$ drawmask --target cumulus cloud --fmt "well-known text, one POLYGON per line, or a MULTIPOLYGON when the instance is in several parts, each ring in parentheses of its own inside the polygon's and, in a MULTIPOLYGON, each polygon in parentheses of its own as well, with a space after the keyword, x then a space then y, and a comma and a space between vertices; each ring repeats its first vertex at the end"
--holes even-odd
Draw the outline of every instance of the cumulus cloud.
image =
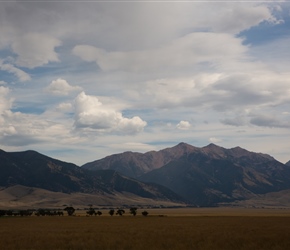
POLYGON ((10 125, 7 127, 3 128, 2 132, 4 136, 9 135, 9 136, 17 134, 17 132, 14 126, 10 125))
POLYGON ((12 146, 18 146, 29 145, 28 141, 35 141, 34 138, 26 134, 30 132, 29 131, 33 130, 32 122, 30 120, 30 126, 26 126, 27 119, 23 119, 23 115, 19 113, 14 113, 10 110, 12 106, 12 99, 8 99, 7 96, 9 92, 9 89, 2 86, 0 86, 0 141, 1 145, 12 146))
POLYGON ((9 63, 6 63, 2 60, 0 60, 0 70, 2 70, 13 74, 22 82, 30 80, 32 78, 27 73, 20 69, 16 67, 9 63))
POLYGON ((131 118, 127 118, 123 117, 122 113, 104 105, 99 101, 97 97, 88 95, 83 92, 76 97, 75 102, 75 128, 87 128, 92 129, 99 132, 118 132, 128 134, 134 134, 143 131, 143 130, 147 123, 137 116, 131 118))
POLYGON ((60 62, 57 53, 55 52, 55 48, 61 45, 61 41, 57 39, 46 34, 38 33, 28 33, 18 38, 12 45, 13 52, 17 54, 18 56, 16 63, 19 66, 29 68, 33 68, 41 66, 49 63, 50 62, 60 62))
POLYGON ((19 112, 14 112, 10 110, 5 110, 0 117, 0 144, 11 147, 18 147, 31 145, 36 144, 44 143, 47 145, 51 143, 56 144, 66 143, 69 141, 73 141, 75 137, 71 133, 71 129, 70 129, 71 122, 59 117, 55 117, 49 113, 44 113, 40 115, 31 114, 27 114, 19 112))
POLYGON ((176 127, 181 130, 187 130, 191 128, 191 124, 187 121, 180 121, 177 125, 176 127))
POLYGON ((70 103, 60 103, 57 107, 56 109, 62 112, 68 112, 73 111, 73 105, 70 103))
POLYGON ((53 80, 50 84, 46 89, 46 91, 47 91, 54 95, 67 95, 71 93, 71 92, 80 91, 82 90, 82 88, 78 86, 71 86, 66 80, 59 78, 57 80, 53 80))
MULTIPOLYGON (((60 143, 62 141, 68 141, 67 138, 73 139, 75 137, 70 132, 71 121, 66 119, 62 116, 49 112, 45 112, 41 114, 28 114, 20 112, 13 112, 12 107, 14 101, 18 101, 10 97, 10 88, 0 85, 0 144, 4 146, 13 147, 19 147, 42 143, 49 143, 56 140, 60 143)), ((62 109, 61 111, 66 111, 69 109, 69 105, 60 105, 62 109)))

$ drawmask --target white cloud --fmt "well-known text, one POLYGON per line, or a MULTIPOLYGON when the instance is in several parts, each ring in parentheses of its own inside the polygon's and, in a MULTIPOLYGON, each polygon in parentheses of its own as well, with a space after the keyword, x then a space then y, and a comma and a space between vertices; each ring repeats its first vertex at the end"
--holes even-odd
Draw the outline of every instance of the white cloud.
POLYGON ((146 86, 146 90, 140 90, 140 97, 150 98, 151 102, 147 105, 162 107, 190 107, 195 110, 202 108, 205 110, 213 109, 219 112, 224 112, 230 110, 236 110, 238 113, 246 109, 257 108, 273 107, 273 105, 287 105, 289 102, 290 94, 289 79, 286 74, 278 74, 274 72, 253 69, 253 71, 244 73, 225 72, 222 74, 211 74, 195 75, 191 77, 181 79, 166 79, 155 81, 150 81, 146 86))
POLYGON ((54 95, 67 95, 71 93, 71 92, 80 91, 82 90, 82 88, 78 86, 71 86, 66 80, 59 78, 57 80, 53 80, 50 84, 46 89, 49 92, 54 95))
POLYGON ((191 128, 191 124, 187 121, 180 121, 177 125, 176 127, 181 130, 187 130, 191 128))
POLYGON ((16 63, 19 66, 29 68, 33 68, 41 66, 49 63, 50 62, 60 62, 57 53, 55 52, 55 48, 61 45, 61 41, 46 34, 42 33, 28 33, 18 38, 12 45, 13 52, 17 54, 18 56, 16 63))
POLYGON ((0 70, 6 71, 15 75, 18 77, 19 81, 23 82, 26 81, 30 80, 32 78, 27 73, 22 70, 18 68, 17 68, 11 64, 7 63, 0 59, 0 70))
MULTIPOLYGON (((71 133, 72 120, 70 120, 59 113, 47 111, 41 114, 28 114, 20 112, 13 112, 12 108, 17 100, 10 97, 12 92, 8 87, 0 86, 0 145, 14 148, 32 146, 30 145, 45 143, 46 145, 62 143, 65 145, 68 141, 68 137, 71 140, 76 137, 71 133)), ((67 105, 59 105, 63 108, 67 105)))
POLYGON ((63 2, 45 3, 38 1, 32 5, 25 2, 9 3, 5 3, 1 4, 0 15, 5 17, 1 30, 5 31, 5 36, 0 36, 0 45, 2 40, 5 45, 10 37, 15 41, 13 35, 18 34, 47 32, 45 33, 59 37, 63 40, 74 38, 74 40, 88 40, 103 47, 130 49, 149 47, 162 44, 166 41, 183 34, 189 30, 210 30, 216 32, 230 32, 235 33, 256 25, 263 20, 269 20, 273 19, 266 3, 258 3, 252 2, 240 3, 227 1, 214 3, 213 1, 209 2, 202 2, 198 1, 188 2, 155 3, 139 2, 137 4, 115 1, 112 5, 105 2, 79 4, 63 2))
POLYGON ((52 146, 63 145, 69 144, 69 142, 75 141, 82 141, 80 140, 75 140, 76 136, 71 133, 71 126, 72 122, 70 120, 59 117, 55 113, 46 112, 40 115, 32 114, 27 114, 19 112, 13 112, 10 110, 6 110, 0 117, 0 144, 9 147, 30 147, 34 145, 39 145, 43 144, 52 146))
MULTIPOLYGON (((0 86, 0 117, 2 113, 3 115, 3 112, 10 109, 12 105, 12 101, 13 101, 12 99, 8 99, 9 88, 8 87, 0 86)), ((1 116, 0 118, 1 120, 1 116)))
MULTIPOLYGON (((257 25, 263 21, 267 21, 271 23, 275 23, 277 21, 272 15, 269 9, 266 5, 258 5, 254 3, 250 4, 238 3, 234 3, 227 2, 229 3, 224 3, 223 11, 218 11, 214 8, 206 15, 211 17, 209 23, 210 21, 210 27, 216 32, 223 32, 236 34, 253 26, 257 25)), ((216 4, 216 8, 220 8, 220 2, 216 4)))
POLYGON ((123 117, 122 113, 118 111, 112 109, 111 107, 105 106, 99 101, 97 97, 88 95, 83 92, 76 97, 75 102, 75 127, 78 129, 86 128, 95 130, 95 131, 103 133, 114 132, 118 132, 128 134, 134 134, 143 131, 143 130, 147 123, 137 116, 135 116, 132 118, 127 118, 123 117))
POLYGON ((247 149, 271 152, 271 148, 283 148, 284 155, 289 141, 289 115, 281 113, 290 110, 289 53, 289 38, 282 35, 282 25, 276 25, 290 6, 283 3, 214 1, 209 2, 141 3, 121 2, 107 3, 103 2, 78 4, 65 2, 49 2, 39 1, 32 4, 25 2, 8 2, 1 4, 0 41, 1 56, 7 57, 0 62, 0 70, 16 75, 18 81, 29 81, 29 84, 19 84, 7 74, 1 75, 0 86, 10 87, 10 93, 3 89, 0 95, 0 144, 16 150, 31 148, 43 149, 63 157, 63 150, 69 149, 66 154, 69 161, 82 162, 128 149, 149 150, 172 146, 182 140, 203 147, 208 141, 217 142, 222 138, 223 146, 243 146, 247 149), (50 83, 46 90, 52 94, 65 96, 61 101, 41 91, 50 83), (251 30, 243 38, 236 35, 245 30, 251 30), (74 100, 72 96, 82 90, 86 92, 74 100), (194 129, 188 125, 184 118, 194 122, 194 129), (283 12, 276 13, 281 4, 283 12), (253 35, 253 29, 262 35, 253 35), (262 22, 261 27, 251 28, 262 22), (254 42, 262 40, 264 45, 254 42), (255 45, 245 45, 246 41, 255 45), (72 81, 79 86, 71 86, 72 81), (73 154, 68 152, 74 148, 73 154), (62 75, 62 79, 55 78, 62 75))
POLYGON ((9 126, 4 128, 1 132, 2 132, 4 136, 8 136, 7 135, 9 136, 17 134, 17 132, 14 126, 10 125, 9 126))
POLYGON ((222 64, 226 60, 241 59, 245 57, 244 53, 248 50, 246 47, 242 45, 242 39, 234 37, 228 34, 222 33, 195 32, 175 40, 160 48, 150 50, 128 51, 127 52, 119 51, 109 52, 99 48, 89 45, 78 45, 73 48, 73 54, 88 62, 96 62, 99 67, 104 71, 109 71, 120 70, 124 71, 153 73, 158 71, 167 72, 172 69, 180 69, 184 68, 188 69, 199 63, 205 63, 205 62, 222 64))
POLYGON ((57 110, 61 111, 62 112, 68 112, 73 111, 73 105, 70 103, 62 103, 57 106, 57 110))

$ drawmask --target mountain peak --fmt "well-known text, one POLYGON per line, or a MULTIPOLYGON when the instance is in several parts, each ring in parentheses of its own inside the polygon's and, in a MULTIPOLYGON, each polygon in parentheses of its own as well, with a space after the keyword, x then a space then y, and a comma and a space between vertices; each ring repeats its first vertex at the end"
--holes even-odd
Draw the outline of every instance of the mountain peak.
POLYGON ((174 147, 172 148, 190 149, 194 149, 195 147, 189 144, 182 142, 181 142, 174 147))
POLYGON ((242 148, 238 146, 230 149, 229 148, 230 152, 231 152, 238 156, 246 155, 250 153, 250 152, 245 149, 242 148))
POLYGON ((205 153, 213 156, 214 155, 224 156, 225 154, 225 149, 221 147, 214 144, 215 143, 210 143, 210 144, 200 149, 205 153))
POLYGON ((183 154, 191 153, 197 150, 198 148, 195 147, 189 144, 182 142, 173 147, 162 150, 159 152, 169 152, 173 155, 177 156, 181 156, 183 154))
POLYGON ((202 148, 221 148, 221 147, 213 143, 211 143, 206 146, 202 148))
POLYGON ((181 142, 176 145, 178 146, 192 146, 184 142, 181 142))

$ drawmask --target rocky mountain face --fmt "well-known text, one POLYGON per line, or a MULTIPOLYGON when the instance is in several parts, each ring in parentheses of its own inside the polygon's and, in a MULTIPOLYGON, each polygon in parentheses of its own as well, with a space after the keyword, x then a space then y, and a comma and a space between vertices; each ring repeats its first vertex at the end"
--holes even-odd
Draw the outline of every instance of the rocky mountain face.
POLYGON ((290 166, 290 160, 284 165, 290 166))
POLYGON ((272 157, 265 154, 250 152, 239 147, 227 149, 211 144, 205 147, 199 148, 183 143, 158 151, 151 151, 143 154, 130 152, 112 155, 102 159, 86 164, 81 168, 73 164, 59 161, 40 154, 34 151, 29 151, 14 153, 8 153, 0 150, 0 187, 10 187, 16 185, 39 188, 56 192, 92 194, 104 197, 110 195, 110 202, 118 194, 130 194, 144 199, 153 199, 180 203, 184 202, 200 206, 214 206, 222 203, 243 201, 259 197, 265 194, 279 192, 290 189, 290 167, 277 161, 272 157))
POLYGON ((198 148, 184 143, 181 143, 176 146, 171 148, 167 148, 159 151, 152 151, 145 153, 126 152, 109 156, 102 159, 87 163, 82 166, 82 168, 92 170, 99 170, 110 169, 115 170, 127 176, 131 177, 136 178, 155 169, 157 169, 176 159, 177 159, 187 154, 194 152, 198 150, 198 148))
POLYGON ((38 153, 34 151, 30 151, 10 153, 0 150, 0 187, 10 187, 16 185, 20 185, 30 187, 39 188, 56 192, 73 193, 77 192, 94 194, 112 195, 116 192, 127 192, 145 198, 173 201, 179 202, 183 202, 183 199, 170 190, 157 184, 146 184, 122 175, 114 170, 101 170, 93 172, 79 167, 73 164, 60 161, 38 153))
POLYGON ((229 202, 237 200, 242 200, 251 198, 258 194, 263 194, 288 189, 290 188, 290 168, 271 157, 271 156, 259 153, 254 153, 238 147, 231 149, 227 149, 211 144, 172 161, 160 168, 143 175, 139 179, 146 182, 154 182, 166 186, 182 196, 194 204, 201 206, 211 206, 223 202, 229 202))
POLYGON ((264 194, 270 192, 275 192, 290 188, 290 168, 266 154, 250 152, 239 147, 227 149, 211 144, 205 147, 199 148, 184 143, 180 143, 174 147, 158 151, 153 151, 143 154, 139 153, 127 152, 106 157, 106 158, 85 164, 82 168, 91 169, 113 169, 123 174, 132 176, 144 182, 157 183, 171 189, 176 193, 183 197, 191 203, 200 206, 211 206, 223 202, 248 199, 260 194, 264 194))

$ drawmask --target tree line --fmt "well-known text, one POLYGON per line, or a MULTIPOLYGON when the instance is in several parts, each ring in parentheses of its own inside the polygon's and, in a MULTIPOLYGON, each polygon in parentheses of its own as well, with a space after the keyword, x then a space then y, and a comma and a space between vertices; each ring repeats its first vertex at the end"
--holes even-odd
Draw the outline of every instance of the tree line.
MULTIPOLYGON (((76 215, 75 214, 76 209, 72 206, 68 206, 63 209, 41 209, 43 208, 36 210, 32 209, 22 210, 0 210, 0 217, 5 216, 33 216, 31 215, 40 216, 63 216, 65 211, 69 217, 70 216, 76 215)), ((89 216, 100 216, 104 213, 98 210, 96 211, 90 204, 88 211, 86 211, 86 215, 89 216)), ((116 215, 123 216, 124 213, 125 215, 125 210, 121 208, 117 208, 119 209, 110 209, 108 212, 110 216, 116 215)), ((134 216, 136 216, 138 208, 134 207, 129 208, 129 213, 134 216)), ((149 214, 146 210, 141 212, 141 213, 145 218, 149 214)))
MULTIPOLYGON (((110 208, 109 213, 112 217, 115 214, 121 216, 125 213, 125 210, 121 209, 117 209, 117 211, 113 210, 115 209, 111 209, 110 208)), ((138 215, 137 214, 137 209, 136 207, 132 207, 129 209, 129 213, 133 215, 134 216, 138 215)), ((144 216, 147 216, 149 213, 147 211, 143 211, 141 214, 144 216)))

